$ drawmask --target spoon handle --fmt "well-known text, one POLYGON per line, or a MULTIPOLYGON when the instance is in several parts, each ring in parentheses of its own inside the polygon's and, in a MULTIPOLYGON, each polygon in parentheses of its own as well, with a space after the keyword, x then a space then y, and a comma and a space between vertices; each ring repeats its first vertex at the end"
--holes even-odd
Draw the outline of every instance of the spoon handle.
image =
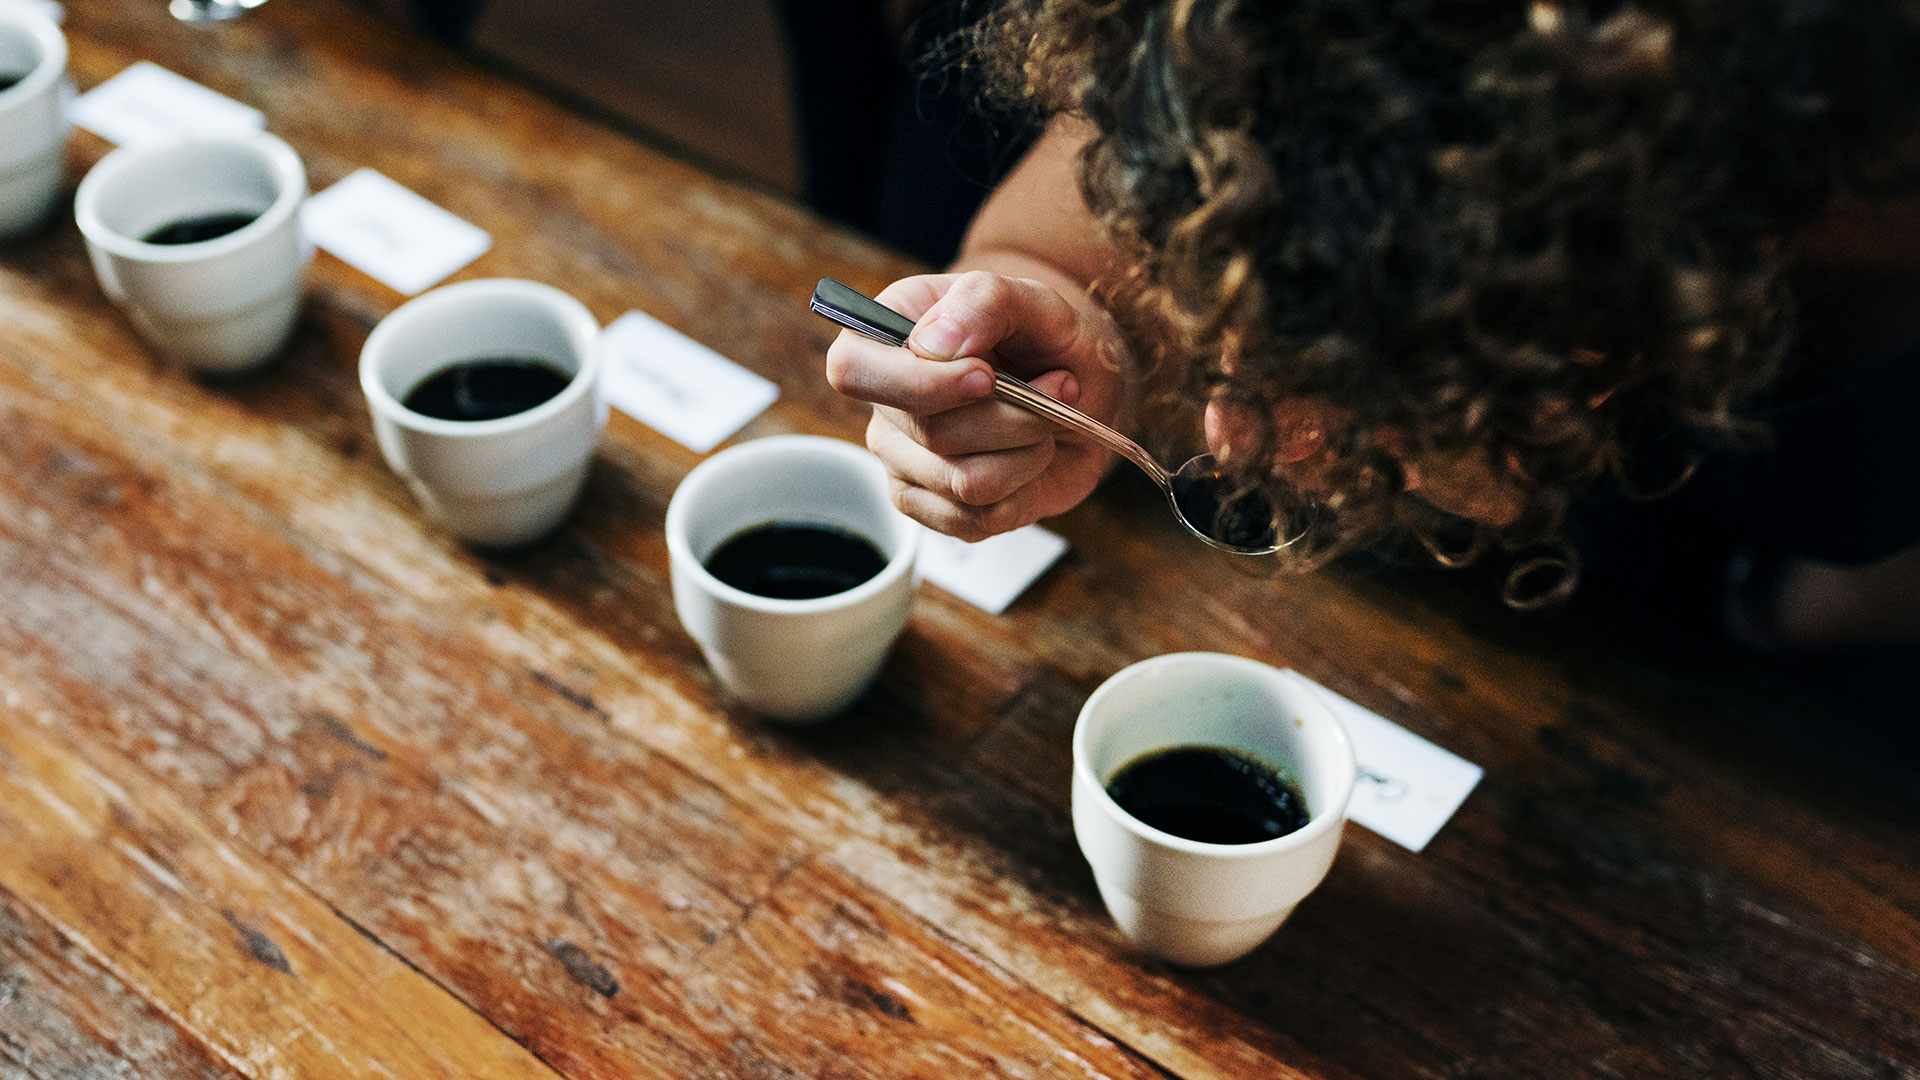
MULTIPOLYGON (((1044 394, 1021 379, 995 369, 995 395, 1094 440, 1121 454, 1148 474, 1164 491, 1172 492, 1171 475, 1139 444, 1103 423, 1044 394)), ((832 278, 821 278, 811 300, 812 309, 830 320, 887 345, 904 346, 915 324, 900 314, 832 278)))
POLYGON ((1125 457, 1147 473, 1164 490, 1171 491, 1171 475, 1142 447, 1131 439, 1089 416, 1046 395, 1019 378, 995 370, 995 391, 997 396, 1092 439, 1125 457))

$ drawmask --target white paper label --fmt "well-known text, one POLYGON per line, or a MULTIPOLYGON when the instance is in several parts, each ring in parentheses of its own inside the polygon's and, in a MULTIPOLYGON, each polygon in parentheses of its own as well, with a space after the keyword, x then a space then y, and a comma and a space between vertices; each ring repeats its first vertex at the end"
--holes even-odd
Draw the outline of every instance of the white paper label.
POLYGON ((414 295, 446 278, 490 249, 491 235, 375 171, 362 168, 309 199, 303 209, 303 225, 311 242, 404 295, 414 295))
POLYGON ((122 146, 165 138, 252 132, 265 129, 266 119, 263 113, 150 62, 137 62, 73 101, 68 111, 72 122, 122 146))
POLYGON ((601 333, 602 392, 614 407, 694 450, 705 454, 737 431, 778 399, 778 386, 643 312, 631 311, 616 320, 601 333))
POLYGON ((1347 815, 1350 819, 1411 850, 1420 852, 1464 801, 1483 775, 1482 769, 1301 675, 1301 680, 1318 692, 1342 721, 1353 743, 1359 774, 1347 815))
POLYGON ((916 571, 921 576, 960 598, 993 614, 1000 614, 1068 549, 1065 539, 1037 525, 1032 525, 971 544, 924 528, 916 571))

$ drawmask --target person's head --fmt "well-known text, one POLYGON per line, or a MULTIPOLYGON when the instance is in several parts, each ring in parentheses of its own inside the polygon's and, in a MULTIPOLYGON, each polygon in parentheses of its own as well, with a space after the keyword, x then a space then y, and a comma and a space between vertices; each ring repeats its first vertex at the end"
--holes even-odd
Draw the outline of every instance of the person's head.
POLYGON ((1797 236, 1839 195, 1906 191, 1920 174, 1920 4, 1905 0, 1111 0, 1005 0, 985 23, 977 45, 1005 84, 1045 112, 1083 116, 1097 132, 1082 163, 1083 193, 1109 233, 1138 259, 1133 280, 1108 284, 1153 342, 1180 398, 1256 418, 1234 458, 1261 479, 1288 443, 1271 418, 1303 400, 1333 422, 1314 482, 1325 504, 1317 529, 1338 547, 1399 527, 1432 528, 1432 507, 1407 493, 1402 461, 1463 460, 1516 490, 1521 512, 1497 534, 1509 547, 1555 534, 1570 497, 1596 478, 1631 464, 1630 421, 1727 439, 1751 436, 1735 409, 1773 377, 1792 328, 1782 282, 1797 236))

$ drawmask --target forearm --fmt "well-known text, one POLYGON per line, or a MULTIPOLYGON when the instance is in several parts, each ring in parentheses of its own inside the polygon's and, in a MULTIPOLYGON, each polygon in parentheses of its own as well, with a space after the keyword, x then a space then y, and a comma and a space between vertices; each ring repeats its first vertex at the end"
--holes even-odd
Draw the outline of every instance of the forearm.
POLYGON ((1056 119, 985 201, 966 232, 953 268, 960 270, 980 269, 1043 280, 1066 295, 1087 295, 1094 282, 1111 275, 1118 261, 1081 194, 1078 179, 1078 161, 1091 132, 1074 120, 1056 119))
MULTIPOLYGON (((1113 280, 1121 266, 1118 254, 1106 240, 1081 194, 1077 176, 1078 160, 1090 132, 1077 121, 1057 118, 987 200, 969 228, 950 270, 958 272, 977 270, 1042 282, 1064 297, 1099 336, 1116 342, 1123 341, 1100 295, 1099 285, 1113 280)), ((1130 349, 1104 349, 1122 389, 1123 408, 1114 419, 1119 423, 1131 419, 1135 364, 1130 349)))
POLYGON ((991 246, 969 249, 963 248, 948 269, 953 272, 983 270, 1011 277, 1034 279, 1046 283, 1081 308, 1101 308, 1090 293, 1094 278, 1081 275, 1040 253, 1008 247, 991 246))

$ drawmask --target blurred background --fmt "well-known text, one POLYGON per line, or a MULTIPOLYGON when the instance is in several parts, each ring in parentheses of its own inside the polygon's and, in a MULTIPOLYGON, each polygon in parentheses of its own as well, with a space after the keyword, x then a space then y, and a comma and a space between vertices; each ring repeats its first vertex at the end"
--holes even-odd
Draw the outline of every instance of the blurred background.
POLYGON ((988 6, 981 0, 566 0, 364 0, 390 17, 421 28, 592 114, 730 177, 769 187, 932 265, 948 261, 973 210, 1034 135, 1031 119, 984 107, 977 77, 956 58, 952 36, 988 6))

